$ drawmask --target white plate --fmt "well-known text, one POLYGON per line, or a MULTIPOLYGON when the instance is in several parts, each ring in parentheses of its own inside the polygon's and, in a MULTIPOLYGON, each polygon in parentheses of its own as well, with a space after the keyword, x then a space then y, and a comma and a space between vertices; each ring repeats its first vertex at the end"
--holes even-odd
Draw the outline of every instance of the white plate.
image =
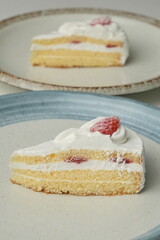
POLYGON ((160 192, 160 160, 159 162, 160 150, 159 146, 160 140, 160 111, 156 108, 127 99, 112 97, 106 97, 92 94, 52 91, 46 92, 44 91, 2 96, 0 98, 0 113, 2 113, 0 120, 0 147, 1 151, 0 166, 0 210, 1 216, 0 233, 1 239, 6 240, 14 239, 33 240, 55 239, 76 240, 88 239, 97 240, 109 240, 113 239, 120 240, 156 240, 160 239, 160 210, 159 206, 160 192), (11 184, 9 180, 10 174, 8 166, 10 155, 14 150, 43 142, 52 139, 61 131, 69 127, 78 127, 85 121, 100 115, 119 115, 122 121, 122 123, 141 134, 144 142, 146 159, 146 186, 140 194, 109 197, 98 197, 94 196, 84 197, 38 193, 20 186, 11 184))
POLYGON ((160 86, 160 28, 160 21, 151 18, 129 13, 121 12, 114 10, 78 9, 61 9, 57 10, 53 10, 43 11, 22 15, 0 22, 0 67, 1 71, 0 76, 0 80, 22 88, 34 90, 53 90, 51 89, 82 91, 104 93, 109 95, 122 94, 145 91, 160 86), (110 15, 113 19, 119 23, 126 32, 129 38, 130 44, 130 56, 125 66, 121 67, 99 68, 78 68, 64 69, 52 68, 32 67, 29 62, 31 41, 32 37, 41 34, 50 32, 57 29, 63 23, 69 21, 74 21, 79 20, 84 21, 102 14, 110 15))

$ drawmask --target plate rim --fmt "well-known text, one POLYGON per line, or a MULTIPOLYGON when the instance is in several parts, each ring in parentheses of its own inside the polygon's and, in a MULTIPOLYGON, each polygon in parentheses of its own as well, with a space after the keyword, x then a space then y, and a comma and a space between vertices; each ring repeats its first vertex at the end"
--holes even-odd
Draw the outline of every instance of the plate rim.
MULTIPOLYGON (((75 96, 75 93, 77 96, 77 93, 73 92, 65 91, 39 91, 37 92, 26 92, 13 94, 9 94, 0 96, 0 102, 2 102, 2 104, 0 104, 0 112, 7 112, 11 111, 13 116, 14 111, 12 110, 18 109, 15 111, 20 111, 20 108, 12 108, 13 106, 13 99, 14 97, 19 104, 19 100, 17 97, 24 99, 22 98, 28 96, 30 100, 34 97, 38 96, 39 100, 41 99, 42 103, 45 99, 41 98, 42 94, 43 93, 47 100, 47 98, 49 93, 54 96, 54 93, 58 94, 55 97, 60 95, 61 94, 65 96, 70 96, 71 95, 75 96)), ((128 103, 133 103, 136 105, 140 105, 148 110, 150 109, 152 112, 156 111, 160 113, 160 109, 158 107, 152 106, 146 103, 142 103, 136 100, 132 99, 114 96, 106 96, 101 94, 91 93, 82 93, 80 92, 78 93, 81 97, 82 95, 84 96, 94 98, 98 97, 102 98, 99 100, 106 99, 106 100, 111 99, 111 100, 115 99, 118 101, 120 100, 128 103)), ((138 236, 133 238, 132 240, 158 240, 160 236, 160 225, 158 225, 150 229, 146 232, 138 236)), ((0 127, 7 126, 9 125, 8 123, 2 124, 1 120, 0 122, 0 127)), ((15 124, 19 122, 24 122, 25 120, 20 119, 20 121, 12 122, 10 124, 15 124)), ((40 101, 34 102, 31 101, 32 105, 36 104, 40 104, 40 101)), ((27 105, 27 101, 25 101, 22 106, 27 105)), ((160 123, 160 119, 157 115, 157 118, 160 123)), ((32 121, 35 119, 33 119, 28 120, 27 118, 27 121, 32 121)), ((75 118, 71 118, 69 119, 73 119, 75 118)))
MULTIPOLYGON (((0 69, 0 81, 4 82, 10 85, 22 88, 22 89, 37 90, 64 90, 75 91, 92 92, 101 93, 109 95, 115 95, 119 94, 120 95, 134 93, 141 92, 160 87, 160 75, 150 79, 136 83, 128 84, 113 86, 108 86, 88 87, 66 86, 62 86, 55 84, 49 84, 37 82, 36 81, 21 77, 9 73, 0 69)), ((109 9, 95 8, 59 8, 55 9, 48 9, 30 12, 14 16, 0 21, 0 30, 13 23, 20 22, 24 20, 42 16, 54 15, 63 14, 67 14, 71 13, 73 14, 84 13, 93 14, 91 13, 101 14, 105 14, 133 19, 135 19, 152 25, 160 28, 160 20, 155 18, 135 13, 125 11, 109 9)))
MULTIPOLYGON (((7 125, 14 124, 20 122, 35 120, 51 119, 55 118, 56 112, 50 113, 47 117, 41 113, 42 109, 38 112, 36 112, 34 116, 30 115, 27 116, 27 109, 30 105, 32 109, 34 106, 43 102, 44 107, 55 111, 58 107, 54 105, 54 101, 63 97, 66 99, 62 100, 63 104, 70 104, 74 102, 73 109, 75 104, 78 104, 80 101, 80 106, 78 106, 83 108, 78 111, 84 111, 83 105, 88 99, 96 102, 96 104, 102 102, 108 107, 118 105, 120 100, 122 108, 123 114, 125 117, 125 125, 141 134, 158 143, 160 143, 160 108, 137 100, 119 96, 107 96, 103 94, 91 93, 82 92, 66 91, 51 91, 46 90, 33 92, 35 91, 17 93, 2 95, 0 97, 0 110, 3 114, 0 120, 0 127, 7 125), (127 115, 124 114, 124 109, 129 107, 132 103, 132 108, 136 109, 135 114, 137 118, 143 111, 148 114, 147 118, 148 122, 154 122, 154 125, 149 124, 151 129, 147 129, 144 127, 137 127, 136 123, 135 126, 130 125, 130 119, 133 119, 133 115, 128 117, 129 112, 127 110, 127 115), (155 126, 158 126, 157 130, 155 132, 155 126), (21 115, 18 115, 18 111, 21 115), (16 118, 16 114, 17 114, 18 118, 16 118), (45 107, 45 102, 47 103, 45 107), (49 102, 47 102, 48 98, 49 102)), ((77 112, 72 111, 71 114, 67 112, 61 113, 57 112, 61 119, 65 119, 67 114, 68 119, 83 120, 89 120, 90 117, 85 117, 77 112)), ((117 109, 119 110, 119 117, 121 116, 121 110, 117 109)), ((93 115, 94 118, 95 114, 90 114, 89 116, 93 115)), ((134 121, 138 120, 135 117, 134 121)), ((88 106, 90 108, 90 102, 88 106)), ((121 119, 122 123, 124 121, 121 119)))

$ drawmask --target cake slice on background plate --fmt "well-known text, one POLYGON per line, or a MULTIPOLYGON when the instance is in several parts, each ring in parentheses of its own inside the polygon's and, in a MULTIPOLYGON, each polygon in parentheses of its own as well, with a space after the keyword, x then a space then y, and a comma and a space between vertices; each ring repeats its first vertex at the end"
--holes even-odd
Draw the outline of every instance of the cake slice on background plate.
POLYGON ((79 128, 71 128, 64 131, 57 136, 54 140, 35 146, 23 149, 17 150, 12 154, 10 163, 11 173, 11 181, 37 191, 42 191, 46 193, 63 193, 79 195, 109 195, 132 194, 137 193, 143 188, 145 180, 144 173, 145 173, 143 151, 143 143, 139 136, 133 131, 121 125, 119 117, 111 117, 107 118, 103 117, 99 117, 86 123, 79 128))
POLYGON ((48 67, 99 67, 120 66, 124 65, 129 54, 127 37, 125 33, 118 24, 113 21, 107 16, 101 16, 90 21, 84 22, 68 22, 59 27, 58 31, 53 32, 49 34, 45 34, 37 36, 32 39, 31 53, 31 61, 32 65, 36 65, 48 67))

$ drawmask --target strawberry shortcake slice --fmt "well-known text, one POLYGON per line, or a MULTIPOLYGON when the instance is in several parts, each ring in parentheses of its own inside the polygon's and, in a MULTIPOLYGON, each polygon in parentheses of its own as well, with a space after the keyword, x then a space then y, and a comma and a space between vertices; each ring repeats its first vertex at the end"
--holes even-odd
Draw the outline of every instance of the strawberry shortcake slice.
POLYGON ((67 22, 60 26, 58 30, 53 32, 49 34, 45 34, 37 36, 32 39, 31 54, 31 61, 32 65, 38 65, 48 67, 99 67, 120 66, 124 65, 129 54, 128 42, 127 37, 125 33, 119 25, 107 16, 103 16, 84 22, 67 22))
POLYGON ((118 117, 99 117, 86 123, 79 128, 70 128, 60 133, 54 140, 35 146, 23 149, 17 150, 12 154, 10 163, 11 173, 11 181, 36 191, 42 191, 46 193, 62 193, 80 195, 109 195, 132 194, 137 193, 143 188, 145 180, 144 174, 145 172, 144 164, 143 145, 142 141, 138 135, 133 131, 123 126, 118 117))

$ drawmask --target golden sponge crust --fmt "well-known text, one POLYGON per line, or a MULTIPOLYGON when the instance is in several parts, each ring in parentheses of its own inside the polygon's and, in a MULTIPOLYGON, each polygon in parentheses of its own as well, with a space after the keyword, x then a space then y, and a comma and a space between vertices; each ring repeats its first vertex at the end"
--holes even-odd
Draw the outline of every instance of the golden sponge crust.
POLYGON ((46 67, 99 67, 116 66, 120 66, 122 65, 121 60, 121 54, 118 52, 95 52, 84 50, 79 50, 61 49, 57 49, 55 50, 36 50, 32 51, 31 59, 30 60, 32 65, 38 65, 46 67))
POLYGON ((95 171, 87 169, 83 170, 77 169, 69 171, 70 170, 58 171, 52 171, 48 172, 38 171, 26 170, 18 169, 14 169, 12 173, 15 175, 17 175, 36 179, 44 179, 55 181, 74 181, 72 182, 81 181, 87 181, 85 182, 94 181, 112 181, 110 182, 117 181, 122 181, 137 182, 137 183, 141 181, 141 174, 138 172, 129 172, 126 170, 121 171, 115 170, 112 171, 108 170, 95 170, 95 171))
MULTIPOLYGON (((12 169, 12 173, 11 182, 19 184, 25 187, 30 188, 36 191, 41 191, 47 193, 57 193, 59 194, 64 193, 78 195, 114 195, 131 194, 139 192, 142 187, 143 181, 143 172, 136 171, 118 170, 104 170, 78 169, 78 163, 77 165, 77 169, 72 170, 48 171, 20 169, 13 168, 12 169)), ((44 157, 38 156, 27 156, 13 155, 11 161, 11 162, 16 163, 23 163, 28 164, 28 167, 32 167, 32 164, 40 164, 45 166, 45 164, 59 161, 63 161, 71 157, 81 157, 93 162, 94 165, 94 160, 102 161, 109 161, 119 156, 130 160, 134 163, 142 165, 143 160, 141 156, 133 153, 124 153, 118 152, 90 150, 80 149, 82 150, 70 149, 72 150, 52 154, 44 157)), ((67 164, 73 164, 72 162, 67 164)))
POLYGON ((140 189, 140 184, 137 183, 139 182, 125 182, 125 183, 121 181, 117 182, 105 182, 93 181, 89 182, 83 181, 79 181, 75 182, 71 181, 72 182, 64 181, 50 181, 47 179, 40 179, 36 181, 34 178, 26 178, 22 176, 18 175, 16 175, 12 178, 11 179, 12 183, 14 183, 19 184, 27 188, 31 188, 33 190, 38 192, 42 191, 46 193, 56 193, 60 194, 64 193, 69 194, 84 196, 91 195, 113 195, 132 194, 137 193, 140 189))

